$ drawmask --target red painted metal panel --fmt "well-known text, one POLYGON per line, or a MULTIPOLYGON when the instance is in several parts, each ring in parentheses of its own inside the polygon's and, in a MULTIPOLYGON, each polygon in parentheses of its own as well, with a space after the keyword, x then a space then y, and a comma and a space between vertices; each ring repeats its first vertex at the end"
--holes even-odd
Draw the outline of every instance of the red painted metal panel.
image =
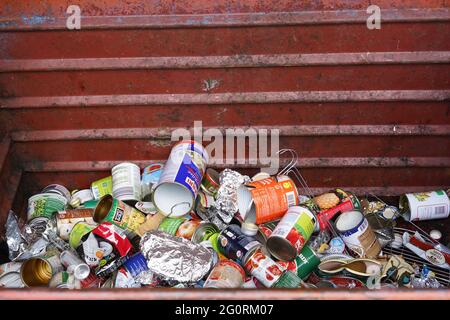
MULTIPOLYGON (((133 160, 143 167, 150 160, 164 160, 170 151, 170 131, 176 127, 191 128, 195 120, 203 120, 203 126, 224 128, 253 126, 281 130, 280 148, 295 148, 302 157, 299 164, 314 192, 318 193, 337 186, 362 194, 397 195, 405 192, 448 187, 450 182, 450 85, 449 81, 450 43, 450 9, 444 0, 377 1, 382 10, 382 30, 367 30, 366 25, 368 1, 257 1, 220 0, 216 1, 170 1, 146 2, 138 0, 78 1, 82 9, 82 30, 70 31, 65 29, 67 1, 5 1, 0 4, 0 180, 0 233, 10 207, 24 214, 28 197, 49 183, 61 183, 71 188, 87 187, 92 181, 107 175, 111 166, 121 160, 133 160), (204 80, 221 80, 216 88, 205 90, 204 80)), ((260 298, 379 299, 450 298, 449 290, 428 292, 410 291, 374 292, 264 291, 211 291, 206 294, 231 299, 260 298)), ((69 292, 33 290, 21 294, 23 298, 106 298, 173 299, 173 290, 112 292, 69 292)), ((176 291, 186 298, 205 298, 204 291, 176 291)), ((232 165, 249 174, 256 172, 255 165, 232 165)), ((0 291, 0 298, 18 298, 17 291, 0 291)))

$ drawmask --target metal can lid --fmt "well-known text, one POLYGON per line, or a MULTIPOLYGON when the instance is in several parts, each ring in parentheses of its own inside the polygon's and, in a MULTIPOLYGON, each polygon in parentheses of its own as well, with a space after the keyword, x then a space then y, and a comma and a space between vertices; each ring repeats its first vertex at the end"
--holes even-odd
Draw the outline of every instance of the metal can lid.
POLYGON ((241 225, 241 232, 248 236, 255 236, 258 232, 258 227, 256 224, 249 222, 243 222, 241 225))
POLYGON ((270 174, 269 174, 265 172, 260 172, 256 174, 252 177, 251 181, 252 180, 253 181, 257 181, 262 180, 268 178, 270 178, 270 174))
POLYGON ((442 236, 442 233, 438 230, 435 229, 430 231, 430 237, 435 240, 440 240, 442 236))

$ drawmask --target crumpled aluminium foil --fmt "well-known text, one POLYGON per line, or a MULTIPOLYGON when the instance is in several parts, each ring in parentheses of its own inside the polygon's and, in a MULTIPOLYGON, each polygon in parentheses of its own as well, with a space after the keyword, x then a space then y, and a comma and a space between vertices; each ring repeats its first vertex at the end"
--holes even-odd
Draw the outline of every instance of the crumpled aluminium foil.
MULTIPOLYGON (((209 220, 212 222, 217 224, 217 221, 214 221, 214 217, 220 217, 226 224, 230 223, 233 217, 238 210, 237 195, 237 190, 241 185, 250 181, 250 178, 230 169, 226 169, 221 172, 219 177, 220 185, 216 198, 215 202, 208 210, 209 220)), ((217 226, 222 229, 220 225, 217 226)))
POLYGON ((169 281, 177 281, 183 283, 191 283, 196 282, 204 277, 213 267, 213 256, 210 250, 201 245, 192 242, 186 239, 170 235, 160 231, 149 231, 141 238, 140 247, 142 253, 147 260, 149 270, 159 276, 169 281))

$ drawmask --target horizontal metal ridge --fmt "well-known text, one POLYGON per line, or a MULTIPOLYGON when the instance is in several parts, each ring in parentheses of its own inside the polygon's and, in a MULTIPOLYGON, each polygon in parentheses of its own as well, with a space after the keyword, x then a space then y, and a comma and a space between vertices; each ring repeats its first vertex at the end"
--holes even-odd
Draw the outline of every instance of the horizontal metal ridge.
MULTIPOLYGON (((114 16, 82 16, 81 30, 91 29, 172 28, 218 27, 254 26, 289 25, 336 24, 361 23, 365 24, 369 14, 364 10, 326 10, 321 11, 273 12, 267 13, 263 12, 247 13, 213 14, 146 15, 114 16)), ((446 8, 422 8, 418 9, 382 9, 381 22, 415 22, 446 21, 450 19, 450 10, 446 8)), ((67 17, 55 16, 41 16, 37 19, 25 16, 3 18, 0 22, 0 31, 41 30, 65 30, 67 17)))
POLYGON ((88 58, 46 59, 0 60, 0 72, 27 71, 102 70, 161 69, 219 68, 256 67, 277 67, 300 66, 333 65, 365 65, 388 64, 413 64, 436 63, 450 63, 450 51, 424 51, 422 52, 374 52, 340 53, 298 54, 275 54, 253 55, 211 56, 156 57, 125 57, 103 58, 88 58))
MULTIPOLYGON (((240 127, 218 127, 220 128, 205 127, 201 128, 205 131, 212 129, 218 130, 224 134, 228 132, 237 136, 247 135, 265 128, 269 134, 274 130, 279 130, 279 136, 312 136, 353 135, 384 136, 405 136, 428 135, 432 136, 441 135, 450 135, 450 125, 301 125, 299 126, 262 126, 240 127)), ((121 139, 141 139, 164 140, 170 140, 172 131, 181 128, 175 127, 170 128, 120 128, 98 129, 66 130, 50 130, 16 131, 11 133, 12 140, 20 142, 33 141, 88 140, 121 139)), ((193 134, 193 128, 185 128, 188 130, 193 134)))
POLYGON ((27 108, 70 107, 97 106, 140 105, 169 105, 192 104, 227 104, 250 103, 283 103, 306 102, 327 102, 370 101, 442 101, 450 99, 450 90, 358 90, 353 91, 297 91, 275 92, 242 92, 207 94, 149 94, 115 95, 69 96, 35 97, 21 97, 0 99, 0 108, 6 109, 27 108))

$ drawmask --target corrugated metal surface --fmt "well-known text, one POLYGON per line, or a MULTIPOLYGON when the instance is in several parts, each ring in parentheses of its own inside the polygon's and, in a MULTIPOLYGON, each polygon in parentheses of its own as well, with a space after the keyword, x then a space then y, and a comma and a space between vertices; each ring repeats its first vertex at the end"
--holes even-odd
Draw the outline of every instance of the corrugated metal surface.
MULTIPOLYGON (((377 1, 382 10, 381 30, 367 30, 366 25, 368 1, 237 1, 180 1, 78 1, 83 14, 81 31, 65 30, 67 1, 3 1, 0 5, 0 156, 0 233, 8 208, 23 210, 26 197, 50 182, 60 182, 70 187, 84 186, 104 175, 113 164, 121 160, 135 161, 143 165, 152 159, 165 160, 170 150, 170 133, 172 128, 193 126, 193 120, 203 120, 203 126, 224 128, 252 126, 281 129, 280 147, 296 149, 301 156, 300 165, 311 187, 317 192, 338 186, 361 193, 372 192, 382 195, 396 195, 407 191, 431 189, 450 185, 450 62, 450 11, 447 1, 377 1), (206 91, 204 81, 219 80, 219 86, 206 91)), ((242 169, 255 172, 255 167, 238 165, 242 169)))

